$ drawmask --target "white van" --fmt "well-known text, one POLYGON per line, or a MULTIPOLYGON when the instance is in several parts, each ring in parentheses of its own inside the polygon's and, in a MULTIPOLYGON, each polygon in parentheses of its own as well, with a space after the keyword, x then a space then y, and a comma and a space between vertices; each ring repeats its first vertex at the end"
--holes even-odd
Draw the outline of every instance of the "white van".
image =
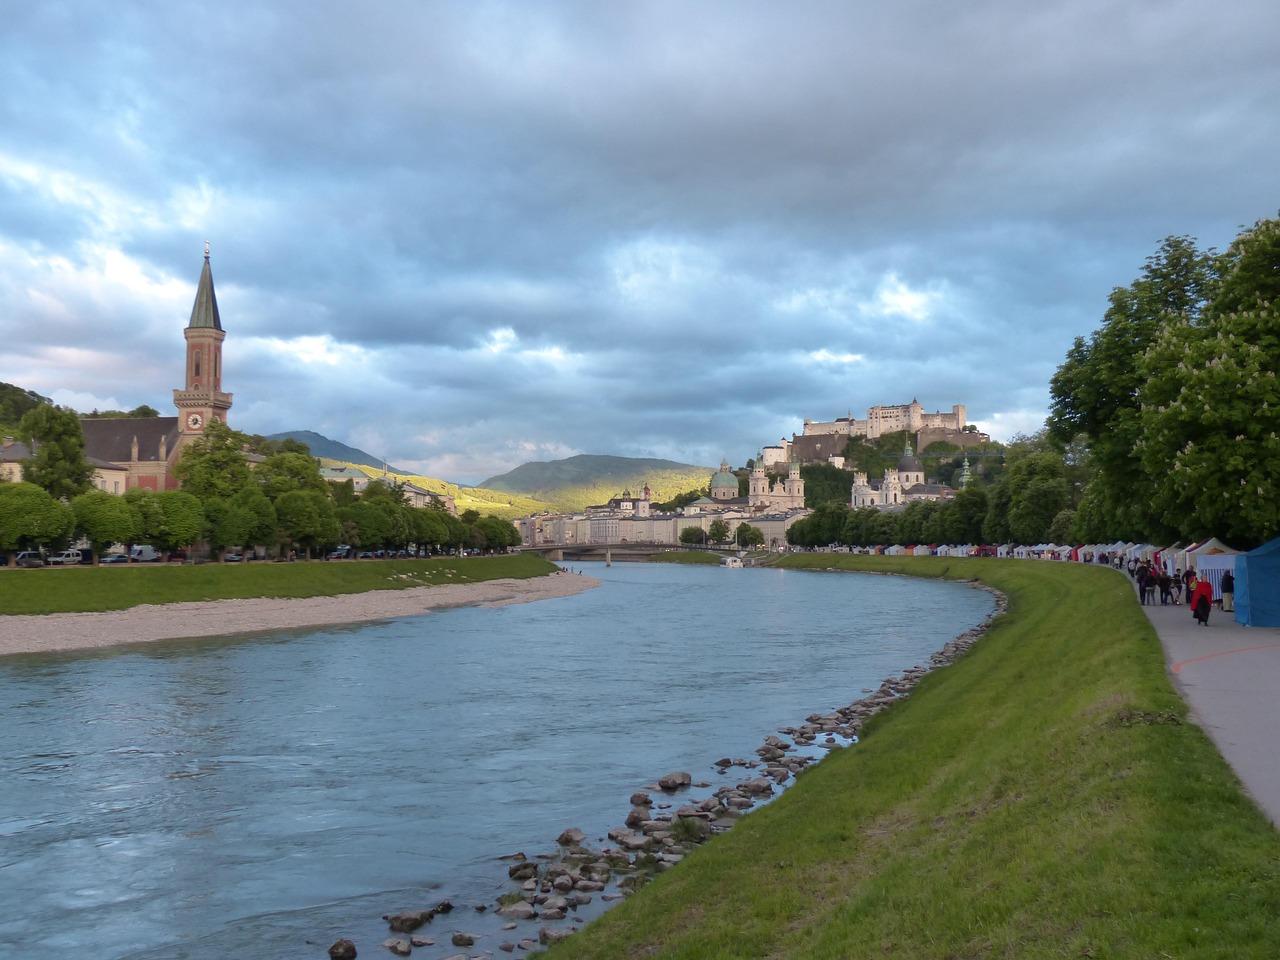
POLYGON ((136 545, 131 548, 130 555, 131 562, 159 562, 162 558, 162 554, 150 545, 136 545))
POLYGON ((82 554, 80 550, 65 550, 48 559, 48 563, 54 565, 79 565, 82 561, 82 554))

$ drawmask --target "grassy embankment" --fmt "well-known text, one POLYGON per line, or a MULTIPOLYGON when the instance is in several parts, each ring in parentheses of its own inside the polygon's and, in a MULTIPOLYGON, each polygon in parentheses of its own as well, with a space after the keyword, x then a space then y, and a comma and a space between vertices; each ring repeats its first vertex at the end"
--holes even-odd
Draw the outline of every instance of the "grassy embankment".
MULTIPOLYGON (((1186 720, 1186 708, 1167 680, 1159 644, 1124 577, 1105 569, 1031 561, 832 557, 790 557, 782 565, 978 578, 1010 596, 1010 610, 960 663, 928 675, 911 696, 867 725, 862 742, 804 773, 796 787, 693 854, 682 864, 551 952, 556 958, 874 958, 1273 958, 1280 954, 1280 836, 1240 791, 1236 779, 1204 733, 1186 720)), ((809 640, 830 644, 858 626, 851 620, 809 640)))
POLYGON ((506 578, 521 579, 553 573, 557 567, 532 553, 505 556, 414 560, 376 560, 325 562, 166 565, 152 564, 0 571, 0 614, 34 614, 119 610, 145 604, 258 597, 291 598, 339 595, 450 583, 467 583, 506 578))

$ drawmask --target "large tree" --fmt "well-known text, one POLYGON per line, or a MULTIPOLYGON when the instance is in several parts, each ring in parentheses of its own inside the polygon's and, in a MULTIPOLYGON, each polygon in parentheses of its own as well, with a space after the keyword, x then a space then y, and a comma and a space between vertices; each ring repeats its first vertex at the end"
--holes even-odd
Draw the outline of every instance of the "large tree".
POLYGON ((302 546, 306 557, 310 559, 312 549, 322 543, 335 543, 341 530, 331 502, 324 494, 314 491, 298 491, 285 492, 275 504, 279 524, 286 538, 302 546))
POLYGON ((271 454, 253 470, 253 475, 267 497, 273 502, 283 494, 292 490, 311 490, 328 494, 329 486, 321 475, 318 462, 307 453, 292 451, 286 451, 271 454))
POLYGON ((101 491, 91 491, 74 498, 71 502, 77 532, 91 543, 92 551, 92 562, 96 567, 100 555, 114 543, 131 544, 138 539, 142 519, 125 498, 101 491))
POLYGON ((1137 450, 1151 480, 1151 502, 1159 520, 1183 539, 1198 539, 1214 534, 1242 547, 1255 545, 1280 534, 1280 498, 1276 497, 1275 480, 1280 474, 1280 248, 1280 220, 1262 220, 1235 240, 1222 260, 1222 275, 1218 292, 1199 317, 1189 316, 1168 327, 1143 360, 1142 437, 1137 450))
POLYGON ((1143 431, 1140 394, 1148 374, 1142 358, 1170 326, 1196 321, 1215 290, 1221 265, 1216 254, 1199 250, 1193 237, 1167 237, 1156 254, 1148 258, 1142 276, 1130 286, 1113 290, 1101 327, 1087 340, 1078 337, 1050 384, 1052 407, 1048 425, 1051 438, 1064 447, 1081 434, 1088 440, 1094 469, 1086 516, 1095 535, 1109 530, 1109 538, 1140 540, 1166 537, 1172 532, 1151 507, 1154 493, 1153 479, 1137 452, 1143 431))
POLYGON ((209 422, 201 436, 183 450, 175 469, 184 490, 202 501, 215 499, 228 500, 250 483, 250 469, 245 451, 248 435, 232 429, 220 421, 209 422))
POLYGON ((74 517, 70 506, 56 499, 47 491, 33 483, 19 482, 0 485, 0 549, 8 553, 7 562, 11 567, 15 562, 15 552, 27 549, 56 546, 65 543, 72 532, 74 517))
POLYGON ((202 505, 198 499, 185 491, 173 490, 155 494, 160 510, 160 523, 152 532, 149 543, 167 553, 179 548, 187 547, 199 541, 203 532, 204 519, 202 505))
POLYGON ((19 424, 18 437, 31 449, 31 457, 23 461, 23 479, 45 490, 56 498, 67 500, 91 490, 94 471, 86 458, 83 431, 77 414, 71 409, 43 404, 25 413, 19 424))

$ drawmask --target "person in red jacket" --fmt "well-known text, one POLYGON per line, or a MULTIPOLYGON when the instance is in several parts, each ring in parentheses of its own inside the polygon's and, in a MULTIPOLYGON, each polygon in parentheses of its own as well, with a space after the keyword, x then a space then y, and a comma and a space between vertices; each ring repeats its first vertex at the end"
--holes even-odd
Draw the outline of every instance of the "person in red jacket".
POLYGON ((1188 583, 1190 591, 1190 605, 1193 616, 1202 625, 1207 625, 1213 599, 1213 587, 1207 579, 1196 579, 1194 573, 1188 583))

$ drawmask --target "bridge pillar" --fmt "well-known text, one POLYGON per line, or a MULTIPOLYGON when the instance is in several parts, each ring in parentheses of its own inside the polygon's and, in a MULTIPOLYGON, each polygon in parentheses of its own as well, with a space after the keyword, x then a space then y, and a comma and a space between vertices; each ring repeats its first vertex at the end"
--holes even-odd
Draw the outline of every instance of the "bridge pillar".
POLYGON ((611 566, 612 560, 612 553, 611 548, 606 548, 606 553, 605 558, 606 566, 611 566))

